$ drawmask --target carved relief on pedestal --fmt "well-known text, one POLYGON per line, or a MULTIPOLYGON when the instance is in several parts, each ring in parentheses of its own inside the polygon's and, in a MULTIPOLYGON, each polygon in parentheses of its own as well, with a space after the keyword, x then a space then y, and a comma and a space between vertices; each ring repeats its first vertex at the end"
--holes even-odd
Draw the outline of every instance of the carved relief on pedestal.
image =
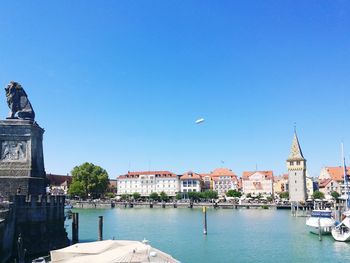
POLYGON ((1 144, 1 160, 4 161, 26 161, 27 157, 27 142, 25 141, 2 141, 1 144))

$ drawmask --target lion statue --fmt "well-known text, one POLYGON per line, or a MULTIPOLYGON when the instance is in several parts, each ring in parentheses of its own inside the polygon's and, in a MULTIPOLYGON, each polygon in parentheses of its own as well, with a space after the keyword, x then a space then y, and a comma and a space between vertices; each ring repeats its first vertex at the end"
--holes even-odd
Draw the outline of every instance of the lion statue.
POLYGON ((34 111, 28 98, 26 93, 20 84, 16 82, 12 81, 11 81, 5 89, 6 92, 7 102, 10 109, 9 115, 6 119, 25 119, 34 121, 35 115, 34 111), (16 116, 17 113, 17 118, 16 116))

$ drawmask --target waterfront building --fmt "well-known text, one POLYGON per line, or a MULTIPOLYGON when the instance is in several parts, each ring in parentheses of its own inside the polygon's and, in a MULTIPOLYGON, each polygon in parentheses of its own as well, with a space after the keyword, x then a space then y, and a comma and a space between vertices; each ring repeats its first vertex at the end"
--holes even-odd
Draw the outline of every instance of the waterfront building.
POLYGON ((151 193, 155 192, 159 194, 164 191, 168 196, 175 196, 180 190, 179 177, 175 174, 169 171, 149 171, 131 172, 129 171, 126 175, 122 175, 117 178, 117 191, 118 195, 125 194, 131 195, 136 192, 144 196, 149 196, 151 193))
POLYGON ((273 189, 275 194, 280 194, 280 193, 289 191, 288 186, 288 174, 284 174, 280 176, 274 176, 274 178, 273 189))
POLYGON ((242 180, 243 192, 245 195, 249 194, 254 195, 265 194, 269 195, 273 195, 273 171, 245 171, 242 175, 242 180))
POLYGON ((109 179, 108 191, 112 193, 117 193, 117 179, 109 179))
POLYGON ((46 177, 49 183, 49 189, 48 193, 49 193, 52 195, 67 195, 68 193, 68 189, 72 181, 72 177, 67 174, 68 175, 59 175, 48 173, 50 174, 46 174, 46 177))
POLYGON ((317 189, 317 184, 314 180, 314 178, 310 176, 308 172, 306 170, 306 187, 308 199, 311 199, 315 190, 317 189))
POLYGON ((227 168, 218 168, 211 172, 211 176, 213 183, 213 190, 217 192, 219 196, 224 196, 228 190, 238 190, 239 182, 238 178, 237 177, 233 171, 227 168))
MULTIPOLYGON (((343 167, 339 166, 337 167, 325 167, 321 169, 320 174, 318 178, 319 181, 321 181, 324 179, 331 179, 338 182, 343 182, 344 178, 344 171, 343 167)), ((349 177, 350 171, 350 167, 347 167, 347 174, 349 177)))
POLYGON ((202 188, 202 178, 200 174, 195 173, 191 171, 189 171, 181 176, 180 179, 180 190, 182 193, 193 192, 201 192, 202 188))
MULTIPOLYGON (((318 178, 319 186, 320 191, 324 193, 326 195, 330 195, 333 191, 337 192, 341 195, 345 195, 344 175, 344 171, 343 167, 339 166, 340 167, 325 167, 321 169, 320 174, 318 178)), ((348 166, 347 171, 347 172, 348 177, 350 173, 350 169, 348 166)))
POLYGON ((211 174, 200 174, 202 181, 202 191, 212 190, 213 188, 213 182, 211 174))
POLYGON ((331 193, 334 192, 336 192, 340 194, 342 191, 342 183, 336 181, 332 179, 324 179, 319 182, 319 191, 325 194, 326 199, 328 199, 331 197, 331 193))
POLYGON ((306 160, 303 155, 299 142, 298 137, 295 130, 292 144, 291 151, 289 156, 287 160, 287 165, 289 177, 289 197, 291 202, 305 202, 307 198, 306 179, 306 160))

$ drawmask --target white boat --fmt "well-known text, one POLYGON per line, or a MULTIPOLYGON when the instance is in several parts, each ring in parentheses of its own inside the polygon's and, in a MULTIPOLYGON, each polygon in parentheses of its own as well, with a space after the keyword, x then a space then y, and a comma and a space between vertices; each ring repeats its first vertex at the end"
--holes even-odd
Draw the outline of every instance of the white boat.
POLYGON ((333 228, 331 233, 332 233, 333 238, 337 241, 344 242, 350 241, 350 211, 348 211, 343 213, 343 215, 346 217, 340 223, 333 228))
POLYGON ((311 212, 311 216, 306 220, 306 224, 309 228, 312 233, 324 235, 322 234, 330 234, 332 229, 335 225, 335 221, 333 217, 332 216, 332 211, 328 209, 324 210, 320 209, 318 210, 314 210, 311 212))
POLYGON ((349 192, 347 171, 345 163, 343 144, 342 146, 343 166, 345 193, 345 199, 344 197, 345 203, 344 201, 345 207, 345 211, 343 214, 344 219, 337 225, 332 229, 332 234, 333 238, 337 241, 344 242, 350 241, 350 211, 349 192))

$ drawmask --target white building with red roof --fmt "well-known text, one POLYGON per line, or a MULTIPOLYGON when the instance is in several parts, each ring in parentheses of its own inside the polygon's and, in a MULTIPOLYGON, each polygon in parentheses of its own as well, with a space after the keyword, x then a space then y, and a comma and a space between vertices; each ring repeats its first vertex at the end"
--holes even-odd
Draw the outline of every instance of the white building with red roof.
POLYGON ((239 186, 239 181, 237 177, 233 171, 227 168, 218 168, 211 172, 212 183, 213 185, 213 190, 217 192, 218 194, 219 195, 224 196, 227 192, 229 190, 238 190, 239 186))
POLYGON ((242 177, 242 183, 243 193, 247 195, 248 194, 254 195, 265 194, 272 195, 273 193, 273 184, 274 182, 273 171, 244 171, 242 177))
POLYGON ((136 192, 144 196, 148 196, 152 193, 155 192, 159 194, 164 191, 168 196, 175 196, 180 190, 180 184, 179 177, 175 174, 169 171, 149 171, 131 172, 129 171, 126 175, 122 175, 117 178, 118 183, 117 186, 118 190, 117 191, 118 195, 127 194, 131 195, 136 192))
POLYGON ((202 188, 202 178, 200 174, 195 173, 191 171, 189 171, 181 176, 180 179, 180 189, 182 193, 193 192, 201 192, 202 188))
MULTIPOLYGON (((339 166, 340 167, 324 167, 321 171, 319 177, 318 176, 319 190, 322 192, 326 195, 330 195, 333 191, 337 192, 341 195, 345 195, 344 176, 344 171, 343 167, 339 166)), ((347 168, 347 176, 349 176, 350 172, 350 168, 347 168)))

